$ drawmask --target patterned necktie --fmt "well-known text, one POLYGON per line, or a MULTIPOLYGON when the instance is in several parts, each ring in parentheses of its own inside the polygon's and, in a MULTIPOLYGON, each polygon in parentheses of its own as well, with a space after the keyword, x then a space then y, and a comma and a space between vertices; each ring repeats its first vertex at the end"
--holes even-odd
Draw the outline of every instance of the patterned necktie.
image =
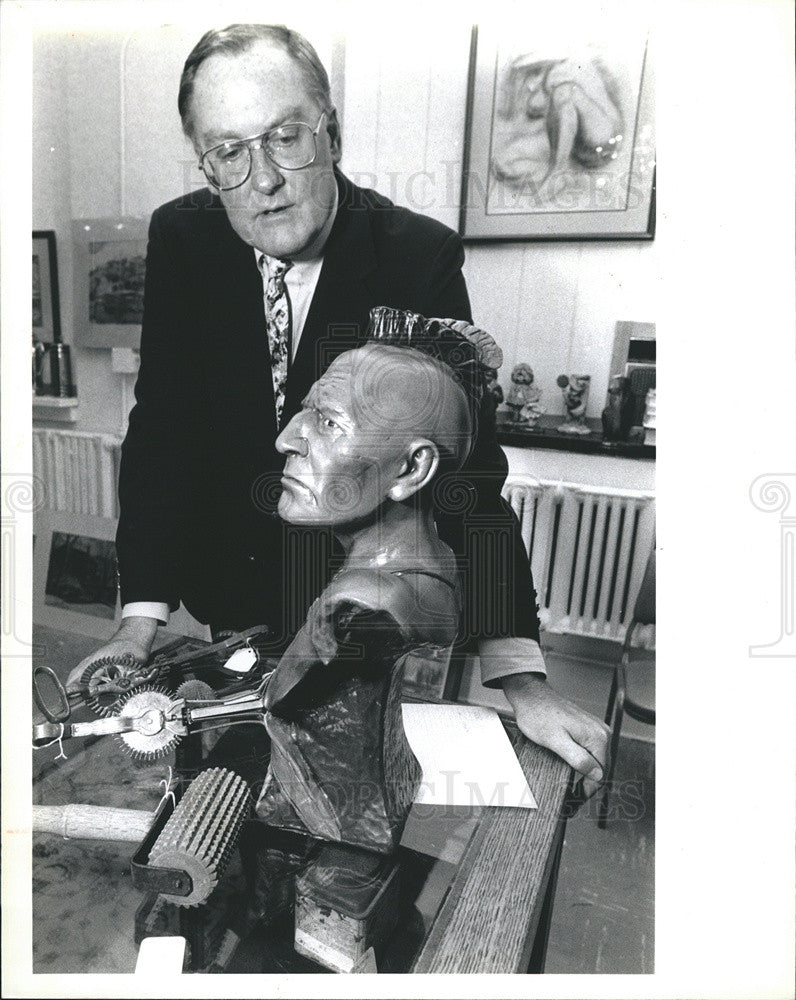
MULTIPOLYGON (((291 307, 289 295, 284 279, 287 272, 293 265, 290 261, 273 260, 269 269, 266 290, 266 320, 272 375, 277 427, 279 427, 285 399, 285 389, 289 364, 291 359, 291 307)), ((261 259, 261 268, 267 267, 264 255, 261 259)))

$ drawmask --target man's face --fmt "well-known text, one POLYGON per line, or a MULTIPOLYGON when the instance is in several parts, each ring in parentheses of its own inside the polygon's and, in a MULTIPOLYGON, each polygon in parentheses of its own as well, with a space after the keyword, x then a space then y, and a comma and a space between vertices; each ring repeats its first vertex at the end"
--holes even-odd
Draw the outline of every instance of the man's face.
POLYGON ((282 480, 283 490, 278 507, 281 517, 291 523, 338 526, 364 522, 377 511, 402 467, 408 441, 406 427, 411 421, 411 414, 403 411, 401 400, 387 387, 388 400, 384 398, 384 386, 376 386, 373 381, 378 375, 368 364, 361 350, 341 355, 313 386, 304 401, 302 410, 293 418, 277 439, 276 449, 287 456, 282 480))
MULTIPOLYGON (((289 122, 303 121, 315 129, 323 107, 311 92, 297 64, 286 52, 263 42, 238 55, 215 55, 206 60, 197 70, 191 104, 194 145, 199 155, 225 140, 247 138, 289 122)), ((334 112, 324 118, 316 139, 317 155, 311 166, 292 171, 279 168, 259 149, 252 151, 252 174, 239 188, 219 193, 233 228, 245 242, 275 258, 297 260, 314 244, 329 218, 334 203, 335 185, 333 167, 340 157, 339 133, 334 112)))

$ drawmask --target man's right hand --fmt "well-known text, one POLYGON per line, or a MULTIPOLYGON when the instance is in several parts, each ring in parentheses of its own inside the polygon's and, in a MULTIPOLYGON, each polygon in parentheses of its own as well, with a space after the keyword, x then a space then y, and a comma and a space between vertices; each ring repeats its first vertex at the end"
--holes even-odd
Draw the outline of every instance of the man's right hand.
POLYGON ((146 617, 132 616, 123 619, 119 628, 109 642, 101 647, 94 653, 82 660, 69 674, 66 685, 67 691, 74 691, 80 689, 80 679, 87 667, 104 657, 120 658, 126 656, 132 656, 137 663, 145 663, 149 657, 159 624, 156 619, 146 617))

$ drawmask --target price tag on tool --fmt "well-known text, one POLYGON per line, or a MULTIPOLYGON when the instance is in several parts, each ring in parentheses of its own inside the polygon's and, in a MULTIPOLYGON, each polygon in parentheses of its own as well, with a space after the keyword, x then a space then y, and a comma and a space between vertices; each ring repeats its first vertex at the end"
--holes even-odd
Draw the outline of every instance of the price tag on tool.
POLYGON ((228 660, 224 664, 224 669, 239 675, 247 674, 257 663, 259 658, 256 650, 250 646, 236 650, 228 660))

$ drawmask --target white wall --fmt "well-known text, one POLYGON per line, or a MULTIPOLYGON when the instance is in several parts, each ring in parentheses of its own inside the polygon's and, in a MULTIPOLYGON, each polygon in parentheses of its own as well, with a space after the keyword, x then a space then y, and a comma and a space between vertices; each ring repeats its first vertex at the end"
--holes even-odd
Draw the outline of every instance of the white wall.
MULTIPOLYGON (((34 228, 56 229, 61 271, 64 339, 74 343, 71 241, 71 218, 126 215, 146 218, 156 206, 200 183, 195 159, 181 133, 176 108, 177 85, 182 62, 203 28, 164 26, 129 30, 37 32, 34 41, 34 228)), ((445 32, 419 33, 412 19, 335 29, 328 24, 304 28, 328 66, 332 58, 336 30, 345 30, 345 74, 335 96, 342 109, 344 142, 343 169, 355 179, 456 228, 458 221, 470 32, 470 23, 451 24, 445 32)), ((495 335, 506 355, 501 380, 506 386, 512 365, 522 360, 532 363, 547 412, 563 412, 555 378, 564 371, 592 374, 589 415, 598 416, 604 404, 616 320, 655 321, 658 265, 655 243, 524 243, 468 245, 465 269, 476 321, 495 335)), ((122 376, 110 373, 110 352, 77 348, 75 362, 80 404, 78 429, 122 430, 133 380, 122 395, 122 376)))

